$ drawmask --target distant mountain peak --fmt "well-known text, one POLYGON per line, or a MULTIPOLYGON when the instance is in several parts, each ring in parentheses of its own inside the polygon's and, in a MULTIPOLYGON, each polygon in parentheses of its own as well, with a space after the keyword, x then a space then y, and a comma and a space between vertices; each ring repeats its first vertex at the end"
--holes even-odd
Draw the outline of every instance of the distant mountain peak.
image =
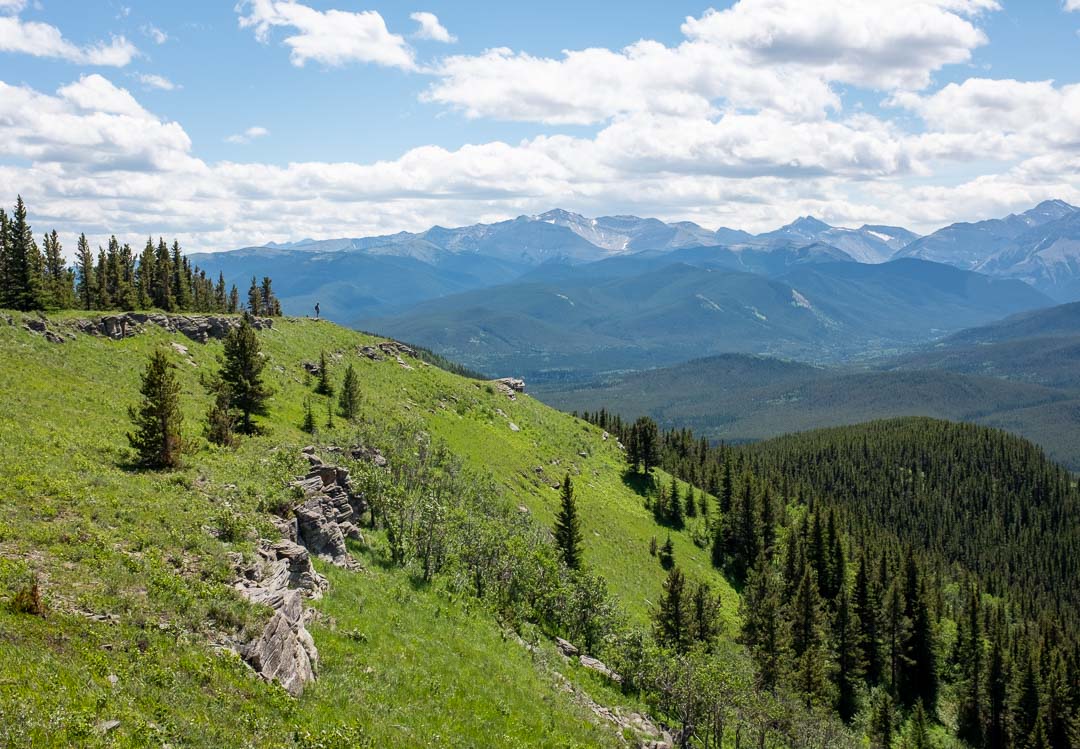
POLYGON ((817 232, 826 231, 834 227, 810 215, 806 215, 798 218, 783 228, 790 229, 794 229, 805 232, 817 232))

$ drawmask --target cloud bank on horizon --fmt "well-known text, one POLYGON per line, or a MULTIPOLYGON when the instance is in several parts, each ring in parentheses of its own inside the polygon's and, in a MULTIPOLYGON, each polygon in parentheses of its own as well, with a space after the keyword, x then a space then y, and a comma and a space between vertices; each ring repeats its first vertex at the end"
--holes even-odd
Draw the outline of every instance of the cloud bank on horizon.
MULTIPOLYGON (((263 150, 251 161, 241 149, 213 159, 185 127, 185 112, 163 117, 125 87, 125 79, 139 81, 144 94, 200 102, 198 87, 154 70, 154 61, 120 33, 80 44, 55 25, 31 18, 32 9, 20 0, 0 0, 0 55, 71 64, 54 88, 0 77, 0 180, 28 200, 38 230, 178 234, 191 250, 215 250, 272 240, 362 235, 495 220, 558 206, 592 215, 626 212, 758 231, 810 213, 837 224, 894 223, 925 231, 952 220, 1000 215, 1055 196, 1080 204, 1080 82, 993 74, 975 60, 995 43, 985 26, 1003 7, 994 0, 744 0, 670 21, 680 38, 673 44, 644 37, 622 48, 581 46, 550 55, 509 47, 465 48, 469 34, 426 9, 412 10, 396 31, 379 10, 320 9, 295 0, 249 0, 236 5, 229 33, 287 59, 293 76, 309 76, 312 87, 335 75, 341 98, 367 96, 348 76, 388 76, 386 85, 415 87, 409 107, 427 116, 431 135, 451 118, 499 136, 465 140, 452 147, 427 141, 368 160, 294 158, 275 121, 223 130, 216 143, 263 150), (274 130, 272 158, 266 158, 265 135, 274 130), (143 71, 119 74, 136 63, 143 71)), ((145 22, 156 51, 183 47, 185 35, 145 22)), ((1055 9, 1065 24, 1080 2, 1067 0, 1055 9)), ((309 129, 314 141, 333 120, 316 116, 309 129)))

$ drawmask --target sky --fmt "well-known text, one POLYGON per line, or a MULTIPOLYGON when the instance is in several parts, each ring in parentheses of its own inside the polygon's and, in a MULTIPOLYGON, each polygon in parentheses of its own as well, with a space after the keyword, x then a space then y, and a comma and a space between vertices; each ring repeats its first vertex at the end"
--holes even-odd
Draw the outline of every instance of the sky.
POLYGON ((541 3, 332 0, 260 0, 170 3, 115 0, 0 0, 0 200, 9 206, 22 194, 36 232, 58 229, 69 253, 79 231, 100 243, 110 234, 138 244, 148 235, 175 237, 190 251, 211 251, 304 238, 352 237, 500 220, 560 207, 592 216, 627 213, 763 232, 809 214, 836 225, 895 224, 924 233, 954 221, 1003 216, 1052 197, 1080 203, 1080 0, 741 0, 723 3, 551 0, 541 3))

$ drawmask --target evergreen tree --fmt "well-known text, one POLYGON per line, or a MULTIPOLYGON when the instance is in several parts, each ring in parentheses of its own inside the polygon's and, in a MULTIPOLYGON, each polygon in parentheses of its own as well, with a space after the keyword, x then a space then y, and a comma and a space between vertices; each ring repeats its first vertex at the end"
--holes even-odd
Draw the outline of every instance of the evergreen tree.
POLYGON ((228 299, 227 312, 230 314, 234 314, 238 312, 240 306, 238 289, 234 283, 230 290, 228 299))
POLYGON ((315 390, 317 394, 328 396, 332 396, 334 391, 333 384, 330 376, 328 360, 324 350, 320 354, 318 381, 315 390))
POLYGON ((824 699, 826 692, 826 674, 828 665, 826 657, 824 623, 822 603, 814 571, 808 565, 803 574, 794 600, 791 605, 791 648, 795 661, 794 684, 803 695, 807 708, 824 699))
POLYGON ((661 547, 658 556, 662 568, 666 570, 670 570, 675 566, 674 553, 674 549, 672 540, 669 533, 665 542, 661 547))
POLYGON ((42 298, 44 306, 54 309, 71 309, 75 303, 72 285, 72 279, 64 261, 62 247, 56 230, 44 237, 43 293, 42 298))
POLYGON ((304 420, 302 424, 302 430, 312 435, 316 430, 316 426, 310 397, 306 397, 304 403, 305 411, 304 420))
POLYGON ((984 723, 983 706, 983 646, 981 624, 979 595, 976 586, 971 586, 963 614, 958 623, 957 644, 957 658, 960 671, 960 696, 957 720, 957 736, 969 745, 977 747, 982 746, 984 740, 983 727, 984 723))
POLYGON ((236 417, 232 405, 232 395, 227 385, 219 378, 214 380, 210 387, 214 400, 207 414, 207 422, 205 430, 205 437, 212 443, 227 447, 235 444, 235 437, 236 417))
POLYGON ((163 238, 160 237, 156 248, 156 275, 152 300, 155 306, 168 312, 176 310, 176 301, 173 286, 174 272, 172 259, 168 247, 163 238))
POLYGON ((633 432, 636 443, 636 455, 646 475, 650 474, 654 467, 658 466, 660 459, 660 440, 659 431, 655 421, 648 417, 641 417, 635 423, 633 432))
POLYGON ((172 268, 172 292, 176 308, 183 311, 189 310, 193 307, 192 292, 192 281, 190 268, 187 260, 182 254, 178 241, 174 240, 171 252, 172 268))
POLYGON ((178 465, 182 448, 180 429, 182 421, 182 414, 179 403, 179 383, 174 373, 175 365, 171 363, 164 350, 158 348, 151 355, 142 379, 141 391, 143 398, 139 407, 129 407, 129 416, 135 428, 134 432, 128 434, 128 440, 137 453, 139 465, 155 468, 173 468, 178 465))
POLYGON ((679 484, 677 479, 673 477, 672 480, 665 518, 674 528, 681 529, 684 525, 685 521, 684 516, 684 503, 681 494, 679 484))
POLYGON ((837 693, 836 710, 842 720, 848 723, 852 721, 859 709, 857 686, 862 677, 863 671, 862 655, 859 645, 860 628, 858 619, 854 612, 850 595, 845 584, 839 592, 836 611, 833 621, 833 641, 835 667, 833 675, 837 693))
POLYGON ((153 300, 154 286, 156 274, 156 258, 152 239, 148 238, 147 242, 139 258, 136 276, 136 291, 139 309, 150 309, 154 304, 153 300))
POLYGON ((232 407, 241 413, 238 431, 244 434, 253 434, 257 428, 252 417, 267 414, 267 401, 272 393, 262 380, 262 372, 266 361, 261 353, 256 333, 249 318, 246 314, 241 320, 240 325, 229 332, 224 341, 224 359, 220 375, 221 379, 229 387, 232 407))
POLYGON ((0 309, 11 308, 12 288, 10 273, 10 229, 6 211, 0 207, 0 309))
POLYGON ((333 407, 332 399, 327 398, 327 418, 326 427, 328 430, 334 428, 333 407))
POLYGON ((720 492, 718 497, 719 509, 722 516, 729 514, 731 512, 733 501, 733 481, 732 468, 730 460, 725 460, 723 466, 723 472, 720 487, 720 492))
POLYGON ((261 302, 261 291, 253 275, 248 294, 248 312, 253 316, 259 316, 265 314, 265 310, 262 309, 261 302))
POLYGON ((740 604, 742 623, 741 638, 758 667, 758 676, 761 688, 774 693, 780 681, 788 652, 788 634, 785 630, 781 599, 782 581, 771 563, 761 554, 749 575, 740 604))
POLYGON ((658 609, 654 617, 654 626, 656 637, 658 642, 679 652, 684 652, 690 644, 690 608, 685 589, 685 578, 678 566, 673 566, 670 571, 666 580, 658 609))
POLYGON ((1006 727, 1007 722, 1008 678, 1001 625, 994 628, 986 679, 988 716, 986 731, 986 749, 1004 749, 1008 740, 1006 727))
POLYGON ((880 690, 875 693, 871 718, 870 730, 871 744, 874 749, 892 749, 896 720, 895 708, 891 698, 885 690, 880 690))
POLYGON ((20 194, 8 226, 8 237, 6 251, 6 271, 9 288, 6 303, 10 308, 23 311, 33 310, 40 306, 34 275, 34 255, 38 254, 32 235, 31 228, 27 222, 27 211, 20 194))
POLYGON ((554 533, 556 544, 567 567, 573 570, 581 569, 582 559, 582 534, 580 520, 577 509, 571 477, 567 472, 562 483, 560 509, 557 515, 554 533))
POLYGON ((884 666, 881 655, 880 619, 881 615, 881 595, 877 584, 871 579, 865 556, 861 556, 859 562, 854 583, 853 612, 859 623, 857 646, 860 652, 859 659, 864 665, 864 674, 867 684, 873 686, 881 683, 883 676, 884 666))
POLYGON ((911 623, 902 647, 903 658, 898 687, 899 700, 909 708, 920 702, 929 713, 935 712, 939 687, 936 661, 935 636, 924 584, 919 572, 913 553, 910 549, 905 560, 904 573, 905 585, 904 618, 911 623))
POLYGON ((228 293, 226 284, 223 273, 219 272, 218 280, 214 290, 214 310, 218 312, 228 312, 228 293))
POLYGON ((912 716, 909 728, 909 735, 905 747, 908 749, 932 749, 932 744, 929 731, 929 719, 926 711, 924 707, 923 702, 919 701, 916 705, 912 716))
POLYGON ((355 420, 359 414, 360 406, 360 389, 358 376, 352 363, 347 366, 343 381, 341 392, 339 396, 339 405, 343 416, 349 420, 355 420))
POLYGON ((272 287, 272 280, 268 277, 264 277, 259 291, 260 297, 260 308, 266 316, 281 316, 281 311, 280 303, 274 294, 272 287))
POLYGON ((96 300, 95 296, 94 257, 85 234, 81 234, 77 246, 76 262, 78 283, 77 292, 82 309, 89 310, 93 309, 96 300))

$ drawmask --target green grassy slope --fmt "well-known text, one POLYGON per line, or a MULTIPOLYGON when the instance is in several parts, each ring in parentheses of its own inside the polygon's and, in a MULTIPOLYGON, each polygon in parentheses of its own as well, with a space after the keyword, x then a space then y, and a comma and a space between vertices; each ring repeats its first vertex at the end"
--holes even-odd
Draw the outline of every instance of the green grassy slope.
MULTIPOLYGON (((256 535, 273 536, 266 509, 284 499, 287 479, 299 472, 298 450, 312 438, 300 431, 304 400, 312 391, 301 364, 325 350, 357 365, 363 384, 363 416, 377 430, 405 423, 441 438, 470 465, 489 472, 510 500, 549 526, 559 497, 550 484, 573 472, 584 523, 586 563, 602 575, 632 620, 645 622, 665 573, 648 551, 649 539, 668 532, 656 526, 640 495, 622 480, 621 452, 598 430, 521 395, 514 403, 491 388, 409 359, 410 370, 391 360, 372 362, 355 351, 375 339, 325 323, 283 319, 258 336, 270 361, 266 371, 275 391, 264 435, 244 440, 235 452, 211 448, 198 436, 208 400, 198 376, 214 369, 221 343, 198 344, 153 327, 122 342, 80 335, 60 345, 24 331, 17 313, 14 326, 0 321, 0 672, 0 745, 306 746, 306 734, 347 742, 354 725, 376 746, 586 746, 614 744, 615 736, 556 686, 545 655, 534 656, 514 642, 482 607, 415 584, 408 573, 380 566, 381 535, 369 534, 370 548, 353 546, 366 569, 358 574, 320 567, 333 584, 310 628, 321 653, 320 679, 297 701, 259 680, 236 657, 214 646, 242 627, 255 632, 267 614, 241 602, 230 588, 229 552, 253 550, 256 535), (152 348, 176 342, 188 347, 190 356, 173 353, 182 380, 187 432, 194 446, 182 469, 172 473, 132 471, 128 466, 126 405, 136 403, 139 375, 152 348), (40 582, 50 611, 46 619, 11 612, 5 602, 34 575, 40 582), (239 529, 230 543, 211 532, 239 529)), ((734 625, 737 596, 709 566, 707 552, 692 544, 693 525, 672 535, 680 567, 723 592, 727 625, 734 625)), ((321 432, 322 442, 349 444, 356 431, 338 418, 337 430, 321 432)), ((51 318, 50 327, 63 331, 70 314, 51 318)), ((583 678, 585 689, 602 691, 598 684, 583 678)))

